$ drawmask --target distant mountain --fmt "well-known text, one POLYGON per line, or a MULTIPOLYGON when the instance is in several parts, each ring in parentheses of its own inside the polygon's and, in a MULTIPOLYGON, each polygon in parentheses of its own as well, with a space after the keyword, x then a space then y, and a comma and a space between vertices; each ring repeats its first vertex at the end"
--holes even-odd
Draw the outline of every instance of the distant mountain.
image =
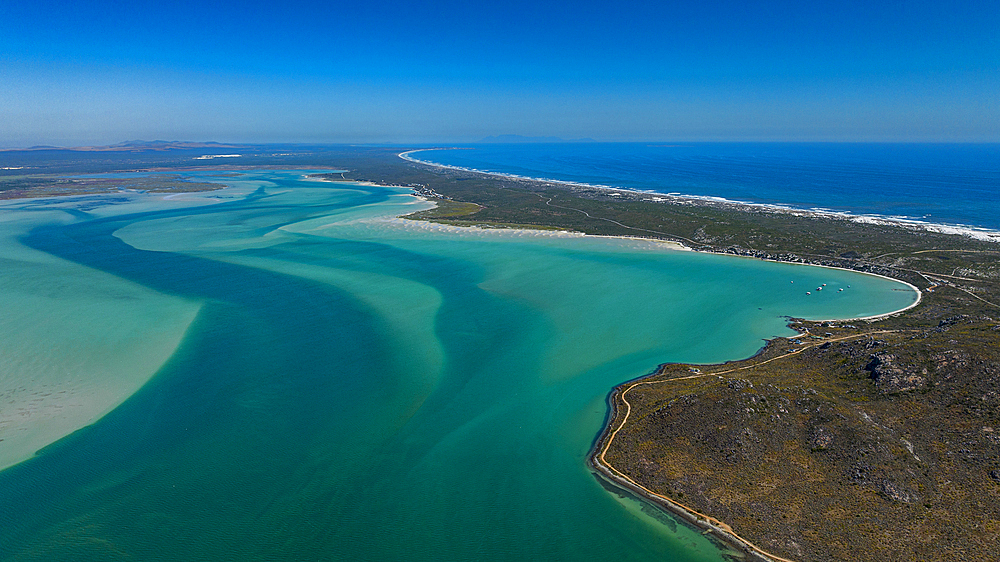
POLYGON ((490 136, 478 141, 481 143, 553 143, 579 142, 596 142, 591 138, 576 139, 564 139, 559 137, 545 136, 525 136, 513 134, 506 134, 504 135, 490 136))
POLYGON ((244 145, 223 144, 216 142, 168 141, 158 140, 150 141, 136 140, 131 140, 113 145, 73 147, 61 147, 40 145, 27 148, 0 149, 4 151, 32 151, 55 150, 95 152, 161 151, 206 148, 239 148, 244 145))
POLYGON ((241 145, 225 144, 214 142, 170 141, 156 140, 152 141, 136 140, 131 140, 113 145, 106 146, 80 147, 74 148, 69 150, 92 151, 154 151, 177 150, 200 148, 237 148, 241 145))

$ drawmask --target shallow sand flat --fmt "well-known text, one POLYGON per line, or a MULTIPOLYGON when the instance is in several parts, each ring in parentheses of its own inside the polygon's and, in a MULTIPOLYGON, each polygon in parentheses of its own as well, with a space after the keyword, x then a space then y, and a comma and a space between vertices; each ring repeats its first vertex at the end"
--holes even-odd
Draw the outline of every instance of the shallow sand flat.
MULTIPOLYGON (((887 307, 906 308, 918 295, 899 283, 854 272, 796 264, 766 263, 759 260, 692 252, 674 243, 640 238, 585 236, 579 233, 545 230, 473 228, 394 218, 433 204, 408 194, 408 188, 397 188, 387 201, 295 217, 294 221, 284 214, 236 213, 239 218, 220 225, 213 215, 144 220, 118 230, 116 236, 136 248, 157 251, 181 251, 317 279, 359 293, 384 294, 369 279, 347 282, 359 274, 322 270, 347 265, 344 255, 308 269, 290 262, 240 256, 240 251, 279 247, 282 243, 308 238, 367 241, 446 259, 457 258, 484 271, 479 287, 501 296, 527 302, 545 313, 560 335, 552 344, 544 371, 554 380, 585 372, 617 356, 646 357, 650 366, 660 362, 652 353, 663 341, 681 338, 681 332, 705 332, 697 345, 687 347, 687 361, 711 363, 721 340, 745 341, 738 353, 750 355, 775 334, 791 335, 784 314, 798 314, 817 318, 860 317, 885 312, 887 307), (663 313, 664 307, 701 320, 694 325, 678 325, 674 317, 663 313), (808 295, 806 289, 829 283, 829 291, 808 295), (753 306, 731 308, 734 297, 753 306), (620 280, 627 277, 630 286, 624 293, 620 280), (715 273, 711 283, 704 278, 706 270, 715 273), (659 300, 646 306, 639 304, 650 297, 659 300), (165 228, 171 229, 171 236, 162 236, 165 228), (607 319, 595 326, 593 318, 607 319)), ((347 184, 336 189, 301 189, 291 192, 272 191, 279 201, 306 203, 353 191, 347 184)), ((390 318, 395 305, 382 308, 383 317, 390 318)), ((434 323, 424 319, 417 323, 425 327, 434 323)))
POLYGON ((105 560, 109 543, 134 556, 167 560, 296 557, 313 559, 506 560, 523 558, 721 561, 709 539, 605 490, 584 462, 607 413, 607 390, 668 360, 724 361, 754 353, 764 338, 787 333, 783 313, 822 317, 889 311, 913 301, 912 291, 897 283, 856 273, 675 250, 647 240, 596 238, 561 232, 440 227, 390 217, 428 205, 399 188, 332 189, 319 182, 298 182, 296 172, 247 173, 252 185, 271 177, 271 186, 245 188, 238 179, 220 204, 175 213, 168 199, 119 221, 80 224, 38 233, 24 243, 205 305, 179 350, 148 385, 108 416, 31 462, 0 474, 0 500, 10 521, 48 521, 28 528, 0 525, 14 553, 49 548, 50 559, 105 560), (857 288, 806 295, 802 285, 857 288))
POLYGON ((16 239, 39 221, 63 220, 64 213, 48 212, 12 216, 0 211, 0 311, 0 444, 0 470, 31 457, 40 449, 100 418, 138 390, 172 354, 199 310, 200 304, 162 294, 104 273, 24 247, 16 239))

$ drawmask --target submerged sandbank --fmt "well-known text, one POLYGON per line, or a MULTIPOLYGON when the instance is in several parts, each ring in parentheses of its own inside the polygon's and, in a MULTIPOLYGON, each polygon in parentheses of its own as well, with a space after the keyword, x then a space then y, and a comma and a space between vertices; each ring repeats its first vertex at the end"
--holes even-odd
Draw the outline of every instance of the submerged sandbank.
POLYGON ((24 246, 21 240, 31 229, 51 222, 66 222, 66 214, 57 210, 40 210, 32 200, 4 204, 0 218, 0 287, 0 307, 4 312, 0 319, 0 441, 0 470, 32 457, 39 450, 104 416, 142 387, 173 354, 199 310, 201 304, 166 295, 125 280, 24 246))
MULTIPOLYGON (((103 416, 140 388, 174 352, 200 305, 153 291, 109 275, 22 246, 16 239, 32 227, 63 213, 38 209, 29 201, 21 205, 32 212, 0 222, 0 233, 6 240, 2 257, 21 264, 0 273, 7 289, 3 295, 8 322, 0 323, 0 349, 7 360, 0 372, 0 397, 6 405, 0 413, 1 469, 31 457, 37 450, 103 416)), ((284 240, 283 235, 322 234, 330 229, 348 228, 361 237, 384 238, 386 228, 394 237, 427 236, 459 239, 541 241, 587 240, 589 249, 604 251, 676 251, 689 249, 680 243, 639 237, 591 236, 577 232, 512 228, 476 228, 402 219, 415 206, 430 207, 434 203, 419 196, 401 193, 408 187, 396 186, 401 192, 395 203, 357 209, 349 218, 335 216, 315 218, 281 227, 260 239, 235 238, 233 248, 275 244, 284 240)), ((218 202, 215 195, 198 195, 183 203, 176 195, 141 197, 116 204, 105 196, 104 213, 114 213, 113 207, 134 210, 141 205, 157 205, 159 201, 196 206, 218 202)), ((172 238, 179 246, 161 247, 164 241, 156 231, 156 244, 133 233, 133 227, 125 227, 114 235, 136 246, 159 250, 182 250, 186 238, 172 238)), ((18 210, 18 204, 9 204, 4 210, 18 210)), ((230 189, 230 197, 238 196, 240 189, 230 189)), ((221 251, 225 244, 210 248, 221 251)))
POLYGON ((713 546, 699 534, 628 507, 600 486, 583 462, 604 419, 606 390, 671 358, 713 362, 754 353, 763 338, 788 333, 782 314, 826 314, 842 310, 879 312, 910 299, 891 282, 844 272, 677 251, 658 242, 523 231, 437 228, 390 217, 428 204, 395 188, 339 188, 292 180, 294 173, 250 174, 227 193, 227 203, 186 212, 157 212, 177 204, 161 200, 146 213, 129 213, 118 227, 67 229, 82 244, 111 251, 104 261, 76 254, 55 235, 35 246, 176 294, 210 303, 158 378, 116 413, 38 458, 4 474, 11 520, 67 522, 12 533, 13 552, 46 547, 58 559, 112 543, 126 554, 158 552, 214 559, 232 557, 234 545, 249 557, 290 554, 306 558, 504 559, 542 557, 553 559, 720 560, 713 546), (806 298, 799 284, 854 285, 855 290, 806 298), (152 525, 123 524, 156 506, 152 525), (51 472, 71 481, 60 489, 43 478, 51 472), (59 532, 85 521, 87 536, 59 532))

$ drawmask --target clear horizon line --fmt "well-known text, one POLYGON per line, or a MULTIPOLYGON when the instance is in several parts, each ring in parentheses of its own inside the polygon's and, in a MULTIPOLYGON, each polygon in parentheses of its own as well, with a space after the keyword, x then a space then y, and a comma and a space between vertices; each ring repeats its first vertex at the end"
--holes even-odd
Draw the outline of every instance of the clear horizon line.
MULTIPOLYGON (((607 140, 589 138, 583 139, 534 140, 531 139, 550 139, 559 137, 533 137, 523 136, 521 141, 506 142, 500 141, 487 141, 488 137, 479 140, 399 141, 270 141, 167 140, 142 141, 128 140, 105 144, 37 144, 29 146, 0 145, 0 151, 10 152, 23 151, 100 149, 118 148, 129 151, 128 143, 209 145, 214 144, 228 146, 270 146, 277 145, 300 146, 380 146, 391 147, 494 144, 631 144, 654 143, 685 144, 946 144, 988 145, 1000 144, 1000 140, 946 140, 924 139, 898 140, 786 139, 664 139, 607 140)), ((214 148, 210 146, 192 146, 187 148, 214 148)), ((131 150, 141 149, 142 145, 131 147, 131 150)), ((493 135, 503 137, 512 135, 493 135)))

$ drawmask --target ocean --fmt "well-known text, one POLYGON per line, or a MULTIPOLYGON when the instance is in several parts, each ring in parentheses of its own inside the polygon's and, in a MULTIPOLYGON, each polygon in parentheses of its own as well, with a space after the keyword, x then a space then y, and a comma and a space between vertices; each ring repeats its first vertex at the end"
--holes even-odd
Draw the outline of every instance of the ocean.
POLYGON ((411 157, 422 161, 489 172, 662 193, 666 193, 803 209, 897 218, 924 223, 1000 231, 1000 144, 687 143, 472 144, 456 150, 430 150, 411 153, 411 157))
POLYGON ((394 218, 429 205, 404 189, 311 181, 305 171, 249 171, 223 177, 207 171, 186 173, 193 180, 227 182, 227 190, 175 195, 130 193, 0 202, 0 297, 6 310, 0 325, 0 506, 0 559, 7 560, 633 560, 720 561, 725 553, 703 536, 644 503, 606 489, 586 466, 586 456, 607 416, 606 396, 613 386, 648 373, 661 362, 717 362, 748 357, 774 336, 791 335, 785 317, 830 318, 868 316, 907 307, 918 297, 906 284, 855 272, 683 251, 664 243, 536 231, 463 229, 394 218), (804 289, 826 283, 827 290, 807 296, 804 289))

